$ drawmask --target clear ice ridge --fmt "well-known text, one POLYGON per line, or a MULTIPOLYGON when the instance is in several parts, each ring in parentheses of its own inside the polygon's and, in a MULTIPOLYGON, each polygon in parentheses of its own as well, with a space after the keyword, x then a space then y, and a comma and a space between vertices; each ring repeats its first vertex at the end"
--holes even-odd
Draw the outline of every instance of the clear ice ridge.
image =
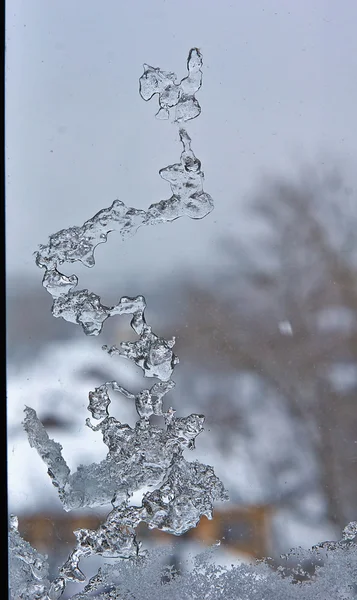
POLYGON ((102 330, 104 321, 111 316, 131 313, 142 322, 145 302, 142 296, 134 298, 122 298, 116 306, 108 307, 102 304, 99 296, 86 290, 76 290, 78 279, 76 275, 67 276, 59 271, 59 265, 79 261, 87 267, 94 267, 94 250, 98 245, 107 241, 108 234, 112 231, 118 231, 124 239, 135 234, 139 227, 172 221, 183 216, 187 216, 194 219, 201 219, 213 210, 213 199, 203 189, 204 176, 199 159, 194 154, 191 148, 191 140, 185 129, 180 129, 180 137, 183 147, 179 163, 164 168, 159 171, 160 176, 170 183, 172 194, 170 198, 151 205, 146 211, 127 207, 121 200, 115 200, 111 206, 100 211, 80 227, 76 226, 61 230, 50 236, 48 244, 40 246, 36 256, 36 262, 39 267, 44 268, 43 286, 53 297, 52 315, 56 317, 61 317, 67 321, 81 325, 86 335, 98 335, 102 330))
MULTIPOLYGON (((59 271, 60 264, 79 261, 87 267, 94 267, 94 249, 106 241, 110 231, 119 231, 123 239, 136 233, 139 227, 172 221, 183 216, 199 220, 213 210, 213 200, 203 189, 204 176, 200 162, 191 149, 191 139, 183 128, 178 132, 183 148, 179 162, 159 170, 160 176, 170 184, 172 194, 170 198, 151 205, 146 211, 128 207, 118 199, 108 208, 103 209, 81 226, 64 229, 50 236, 48 245, 41 245, 36 255, 36 264, 44 270, 43 285, 53 298, 52 315, 80 325, 86 335, 100 335, 105 320, 110 316, 132 314, 131 327, 140 338, 134 342, 122 342, 119 348, 102 346, 110 354, 124 356, 143 369, 144 376, 157 378, 161 381, 135 395, 114 381, 105 383, 89 393, 88 409, 93 419, 101 422, 95 426, 88 417, 86 424, 95 432, 100 431, 109 452, 100 464, 82 465, 72 474, 62 454, 62 445, 50 438, 34 409, 26 406, 24 424, 30 446, 36 449, 48 469, 48 473, 66 510, 112 504, 113 508, 103 524, 95 531, 80 529, 74 532, 78 543, 48 589, 47 580, 37 594, 17 596, 34 600, 57 600, 62 594, 68 581, 82 582, 86 579, 79 567, 80 559, 93 554, 139 561, 144 557, 136 538, 135 528, 141 522, 175 535, 180 535, 196 525, 204 514, 211 520, 214 501, 228 500, 227 493, 211 467, 197 462, 188 462, 183 456, 184 449, 194 449, 196 436, 203 430, 204 416, 195 414, 184 417, 176 417, 174 409, 163 410, 163 398, 174 386, 171 376, 178 359, 172 351, 176 339, 167 340, 156 335, 145 321, 146 302, 143 296, 121 298, 116 306, 108 307, 103 305, 99 296, 86 290, 76 290, 79 281, 76 275, 67 276, 59 271), (117 392, 134 402, 139 418, 133 428, 109 415, 110 392, 117 392), (129 506, 129 499, 134 491, 147 488, 140 506, 129 506), (152 415, 163 419, 162 427, 151 424, 152 415)), ((202 81, 202 58, 198 49, 192 49, 188 61, 188 76, 177 84, 173 75, 148 67, 140 80, 140 92, 143 97, 159 93, 160 113, 176 105, 176 121, 185 120, 198 116, 200 108, 194 96, 202 81), (161 88, 166 76, 171 83, 161 88), (157 89, 152 87, 155 81, 159 82, 157 89)), ((20 577, 20 584, 29 585, 29 571, 20 577)), ((28 565, 33 575, 32 555, 30 553, 28 565)))
POLYGON ((94 419, 101 422, 94 426, 88 418, 85 423, 94 431, 100 431, 109 451, 106 458, 100 464, 82 465, 72 475, 63 457, 61 445, 50 439, 35 410, 26 406, 24 425, 31 447, 35 448, 46 465, 53 484, 57 489, 65 510, 99 506, 111 503, 114 507, 103 524, 95 531, 81 529, 74 532, 77 539, 77 545, 60 571, 60 578, 55 585, 60 586, 59 581, 84 581, 85 577, 79 568, 80 559, 95 553, 107 557, 134 558, 139 555, 140 545, 136 539, 135 529, 140 522, 146 522, 150 528, 157 528, 175 535, 180 535, 197 525, 203 514, 211 520, 214 502, 228 500, 227 493, 211 467, 196 461, 188 462, 183 456, 184 449, 195 449, 195 438, 203 431, 204 415, 192 414, 186 417, 176 417, 174 409, 163 410, 163 398, 175 385, 173 381, 157 383, 135 395, 115 382, 106 383, 89 393, 88 409, 94 419), (128 399, 134 401, 139 418, 133 429, 109 415, 109 390, 119 393, 128 399), (128 506, 128 501, 133 492, 145 488, 155 488, 144 495, 141 506, 128 506), (151 424, 149 419, 153 415, 163 418, 164 428, 151 424))
POLYGON ((202 84, 202 55, 197 47, 190 50, 187 62, 187 67, 188 75, 179 82, 177 82, 177 76, 171 72, 166 72, 160 69, 144 64, 144 72, 139 81, 139 92, 141 96, 145 101, 149 101, 154 95, 158 94, 159 98, 159 109, 155 116, 159 119, 169 119, 171 109, 175 108, 174 117, 175 122, 187 121, 196 118, 201 112, 201 108, 195 96, 202 84))
MULTIPOLYGON (((337 542, 323 542, 310 550, 294 549, 281 557, 282 563, 278 569, 272 569, 268 559, 252 564, 241 563, 230 568, 219 566, 214 563, 214 547, 195 557, 193 570, 184 560, 177 571, 171 566, 162 566, 170 557, 166 548, 136 555, 126 560, 106 562, 88 582, 81 591, 71 596, 71 600, 84 600, 96 598, 100 600, 146 600, 151 597, 160 600, 190 600, 194 599, 218 600, 218 598, 254 600, 298 600, 302 598, 309 600, 346 600, 355 596, 356 554, 356 522, 352 522, 345 528, 342 540, 337 542), (305 567, 309 564, 316 566, 313 574, 305 567), (166 584, 162 585, 164 575, 169 576, 166 584), (295 566, 289 567, 291 557, 295 566), (307 581, 299 581, 302 575, 307 581)), ((58 600, 64 591, 67 580, 64 576, 69 565, 61 567, 60 574, 53 582, 49 580, 47 559, 22 539, 17 529, 17 518, 12 516, 9 533, 10 559, 10 595, 12 600, 58 600)), ((86 534, 76 536, 84 542, 86 534)), ((108 516, 107 536, 111 527, 108 516)), ((126 512, 123 517, 125 527, 126 512)))

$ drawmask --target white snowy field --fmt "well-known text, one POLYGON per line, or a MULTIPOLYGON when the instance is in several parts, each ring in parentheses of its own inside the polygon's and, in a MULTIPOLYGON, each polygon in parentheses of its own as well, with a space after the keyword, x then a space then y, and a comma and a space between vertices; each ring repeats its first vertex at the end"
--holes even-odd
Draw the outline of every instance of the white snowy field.
MULTIPOLYGON (((261 387, 259 379, 243 373, 226 377, 220 384, 220 392, 236 396, 236 409, 242 419, 244 431, 222 433, 219 424, 211 420, 206 423, 205 431, 197 438, 195 451, 186 451, 186 458, 210 464, 229 491, 231 501, 220 508, 229 508, 233 505, 256 505, 269 504, 273 506, 272 544, 277 553, 295 546, 308 547, 325 539, 333 539, 336 534, 323 518, 323 500, 316 485, 316 467, 300 438, 300 431, 284 411, 276 398, 261 387), (227 437, 222 450, 222 436, 227 437), (295 503, 290 502, 295 495, 295 503)), ((46 468, 35 449, 30 448, 22 423, 24 405, 34 408, 47 427, 50 437, 61 443, 64 457, 71 470, 76 470, 79 465, 102 461, 108 452, 99 432, 94 432, 84 424, 90 414, 87 410, 89 391, 107 381, 116 380, 130 391, 152 386, 155 380, 142 378, 140 370, 124 359, 113 357, 102 351, 98 343, 86 340, 55 343, 44 348, 41 354, 18 370, 9 365, 8 374, 8 483, 10 512, 21 515, 63 510, 55 488, 51 484, 46 468)), ((216 376, 201 372, 194 373, 186 383, 179 377, 176 388, 165 399, 166 406, 172 405, 180 415, 205 412, 205 404, 214 391, 216 376)), ((134 403, 118 394, 113 393, 109 412, 122 422, 133 426, 137 418, 134 403)), ((133 503, 140 501, 141 493, 132 498, 133 503)), ((103 507, 103 513, 109 512, 109 507, 103 507)))

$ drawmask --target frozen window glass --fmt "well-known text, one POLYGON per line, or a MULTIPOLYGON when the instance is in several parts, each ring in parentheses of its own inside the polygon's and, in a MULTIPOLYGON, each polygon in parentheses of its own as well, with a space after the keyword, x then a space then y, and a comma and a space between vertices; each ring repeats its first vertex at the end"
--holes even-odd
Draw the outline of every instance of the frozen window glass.
POLYGON ((6 5, 6 140, 8 363, 7 376, 10 596, 12 600, 195 598, 275 599, 298 598, 344 599, 356 597, 357 285, 355 152, 357 42, 354 30, 356 4, 262 2, 182 3, 160 0, 132 4, 35 0, 6 5))

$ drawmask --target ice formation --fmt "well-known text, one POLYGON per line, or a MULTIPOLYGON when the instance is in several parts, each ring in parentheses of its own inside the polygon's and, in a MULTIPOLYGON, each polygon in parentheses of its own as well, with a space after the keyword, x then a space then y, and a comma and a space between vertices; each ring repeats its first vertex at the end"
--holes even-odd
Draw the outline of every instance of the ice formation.
MULTIPOLYGON (((182 457, 185 448, 194 449, 195 438, 202 432, 204 419, 203 415, 192 414, 187 417, 176 417, 172 408, 165 412, 162 408, 163 396, 175 385, 171 382, 156 384, 149 390, 144 390, 135 396, 123 388, 116 382, 110 382, 101 386, 89 394, 90 402, 89 409, 94 419, 101 420, 95 427, 88 418, 86 424, 95 431, 100 431, 109 451, 105 459, 101 463, 81 466, 72 475, 62 456, 60 444, 50 439, 45 429, 32 408, 26 407, 24 425, 31 446, 36 449, 48 468, 48 472, 66 510, 125 502, 132 493, 146 486, 151 487, 160 485, 168 479, 172 480, 172 473, 178 473, 181 479, 191 470, 192 476, 198 479, 207 475, 209 471, 202 471, 196 462, 195 474, 182 457), (134 428, 122 423, 108 414, 109 399, 108 388, 120 392, 128 398, 133 398, 140 418, 134 428), (165 428, 150 423, 149 417, 154 414, 162 417, 165 428)), ((222 486, 222 500, 224 495, 222 486)))
POLYGON ((149 101, 155 94, 159 94, 159 109, 155 117, 161 119, 168 119, 170 114, 170 109, 175 108, 175 121, 178 122, 190 120, 198 116, 201 112, 201 108, 194 94, 200 89, 202 82, 202 57, 201 52, 196 47, 190 50, 187 62, 187 67, 188 75, 178 83, 176 75, 171 72, 166 72, 148 65, 144 64, 144 72, 139 81, 139 91, 141 96, 145 101, 149 101))
POLYGON ((213 502, 229 499, 223 486, 214 473, 212 467, 196 462, 190 463, 182 456, 185 449, 194 449, 195 439, 203 429, 204 415, 191 414, 187 417, 176 417, 173 408, 163 411, 163 398, 174 386, 174 381, 155 383, 150 390, 146 389, 135 395, 131 393, 114 381, 106 383, 89 393, 89 410, 95 420, 101 421, 95 427, 88 418, 86 424, 95 431, 100 431, 109 451, 106 458, 100 463, 81 466, 72 475, 61 454, 61 446, 50 438, 33 409, 27 407, 24 425, 31 446, 35 447, 48 468, 48 472, 66 510, 103 505, 110 503, 115 507, 103 525, 96 531, 79 530, 75 532, 78 544, 61 571, 61 576, 67 580, 83 581, 85 577, 78 567, 80 559, 91 554, 125 558, 135 557, 139 551, 139 545, 136 541, 135 529, 140 522, 146 522, 150 528, 155 527, 178 536, 196 526, 202 515, 212 518, 213 502), (118 392, 135 403, 139 418, 134 428, 120 422, 109 414, 109 389, 118 392), (128 506, 128 500, 133 492, 145 488, 155 488, 145 494, 140 507, 128 506), (150 423, 151 415, 162 417, 165 428, 150 423))
MULTIPOLYGON (((151 551, 143 559, 106 562, 89 581, 82 591, 72 596, 71 600, 164 600, 231 600, 316 600, 351 600, 357 596, 357 551, 356 536, 352 537, 352 530, 356 531, 356 522, 346 526, 348 532, 340 542, 325 542, 309 550, 297 549, 282 557, 280 566, 272 568, 267 560, 252 564, 238 564, 230 568, 217 565, 216 549, 212 548, 194 558, 194 564, 184 560, 178 564, 178 571, 163 566, 167 557, 167 548, 151 551)), ((64 586, 63 579, 59 578, 50 584, 47 575, 48 566, 45 558, 33 550, 13 528, 10 532, 10 565, 12 598, 22 600, 59 600, 64 586)))
MULTIPOLYGON (((140 545, 136 539, 136 528, 140 522, 178 536, 196 526, 203 514, 211 519, 214 501, 229 499, 227 493, 211 467, 197 462, 189 462, 182 456, 185 449, 194 449, 196 436, 203 431, 204 415, 192 414, 186 417, 176 417, 174 408, 164 411, 163 398, 175 386, 170 376, 179 360, 172 351, 176 339, 167 340, 153 333, 144 316, 146 305, 144 297, 122 297, 116 306, 107 307, 102 304, 99 296, 87 290, 76 291, 78 280, 77 275, 66 276, 58 269, 63 263, 80 261, 87 267, 95 266, 94 251, 98 244, 106 242, 110 231, 119 231, 123 238, 134 234, 140 226, 171 221, 185 215, 199 220, 213 209, 213 200, 203 189, 203 175, 201 164, 191 149, 191 139, 185 130, 180 129, 179 134, 183 149, 179 163, 166 167, 159 172, 161 177, 170 183, 172 196, 150 206, 146 211, 127 207, 117 199, 110 207, 100 211, 80 227, 71 227, 51 235, 47 245, 42 245, 36 255, 36 264, 45 270, 43 285, 53 297, 52 315, 80 325, 86 335, 99 335, 108 316, 132 314, 131 326, 139 338, 133 342, 121 342, 120 346, 102 347, 111 355, 123 356, 142 368, 145 377, 156 377, 159 382, 137 394, 132 394, 115 381, 107 382, 90 392, 88 409, 93 419, 101 422, 95 426, 88 417, 86 423, 93 431, 101 433, 108 450, 106 458, 99 464, 82 465, 72 474, 63 457, 61 445, 50 438, 34 409, 26 406, 24 425, 30 445, 35 448, 48 468, 48 473, 66 510, 110 504, 113 508, 103 524, 95 531, 80 529, 74 532, 78 542, 48 591, 50 600, 59 598, 69 581, 83 582, 86 578, 79 567, 80 560, 92 554, 138 560, 140 545), (134 427, 122 423, 109 414, 110 392, 118 393, 134 402, 139 417, 134 427), (141 506, 130 506, 128 501, 134 492, 146 488, 141 506), (149 420, 152 415, 162 418, 162 426, 155 425, 149 420)), ((198 50, 192 49, 188 61, 188 76, 169 90, 153 90, 151 94, 160 91, 161 110, 174 105, 173 98, 176 93, 176 120, 186 120, 199 114, 200 108, 193 94, 201 86, 202 58, 198 50)), ((148 72, 140 79, 140 88, 143 98, 155 79, 152 72, 148 72)), ((167 75, 156 69, 159 79, 167 75)))
MULTIPOLYGON (((133 342, 122 342, 120 346, 102 347, 110 354, 125 357, 141 367, 146 377, 155 377, 160 381, 134 395, 115 381, 106 382, 89 393, 88 409, 96 425, 88 418, 85 423, 95 432, 100 432, 108 449, 107 457, 100 464, 82 465, 72 474, 63 457, 61 444, 49 438, 48 433, 32 408, 26 406, 24 425, 31 446, 35 448, 48 468, 48 473, 66 510, 112 504, 112 510, 97 530, 79 529, 73 532, 78 542, 59 571, 58 577, 50 583, 46 559, 22 539, 18 531, 16 517, 12 517, 9 529, 10 571, 10 593, 12 600, 59 600, 69 582, 84 582, 86 578, 79 565, 82 559, 91 555, 124 559, 103 567, 72 600, 126 600, 169 599, 215 600, 219 598, 247 600, 306 598, 339 600, 356 597, 356 522, 351 523, 344 529, 342 542, 321 544, 310 552, 299 551, 294 554, 298 562, 315 561, 317 573, 311 578, 300 564, 291 572, 284 568, 273 570, 267 563, 244 565, 230 569, 210 565, 204 558, 198 558, 195 569, 169 575, 164 586, 158 553, 143 553, 136 537, 136 529, 140 522, 175 535, 180 535, 196 526, 202 515, 211 518, 214 502, 228 499, 227 493, 211 467, 196 461, 190 462, 183 456, 184 450, 195 448, 195 439, 203 430, 204 416, 197 414, 177 418, 173 408, 164 409, 164 397, 175 387, 171 375, 178 361, 172 350, 175 339, 167 340, 153 333, 144 316, 146 305, 144 297, 122 297, 114 307, 103 306, 99 296, 87 290, 76 291, 78 280, 76 275, 67 276, 59 271, 60 264, 81 261, 87 268, 94 265, 94 250, 98 244, 106 242, 110 231, 119 231, 124 238, 135 233, 140 226, 171 221, 184 215, 200 220, 214 208, 212 198, 203 191, 203 175, 201 164, 192 151, 190 138, 183 128, 179 133, 183 147, 180 162, 162 169, 159 175, 171 184, 172 197, 152 205, 146 211, 127 207, 119 199, 80 226, 62 230, 51 236, 47 245, 42 245, 36 255, 37 265, 45 270, 43 285, 53 297, 52 315, 80 325, 86 335, 99 335, 108 316, 132 314, 131 326, 139 338, 133 342), (134 427, 122 423, 109 414, 110 393, 116 393, 135 403, 138 419, 134 427), (129 499, 133 492, 146 488, 140 507, 129 505, 129 499), (163 420, 161 428, 150 419, 154 416, 163 420), (302 573, 306 580, 293 587, 302 573)), ((176 75, 146 66, 140 81, 140 94, 146 100, 159 93, 159 117, 168 118, 170 109, 175 107, 175 121, 191 120, 201 112, 195 96, 202 82, 202 55, 195 47, 188 57, 188 76, 176 84, 176 75)))
POLYGON ((39 553, 27 542, 20 536, 18 529, 18 521, 15 516, 11 516, 9 527, 9 585, 13 599, 40 600, 47 600, 50 584, 48 577, 48 565, 45 557, 39 553))
POLYGON ((213 210, 213 199, 203 189, 204 176, 199 159, 194 154, 191 148, 191 139, 185 130, 180 129, 179 134, 183 147, 180 162, 160 170, 161 177, 170 183, 172 194, 170 198, 151 205, 146 211, 127 207, 122 201, 115 200, 109 208, 103 209, 80 227, 70 227, 50 236, 48 245, 41 245, 36 255, 36 264, 45 270, 43 285, 53 298, 52 314, 56 317, 61 317, 70 322, 80 324, 87 335, 98 335, 101 331, 105 320, 112 315, 133 314, 132 323, 134 330, 140 328, 146 344, 151 333, 143 317, 145 302, 142 296, 134 298, 122 298, 116 306, 108 307, 102 304, 99 296, 85 289, 77 291, 78 278, 74 275, 66 276, 57 269, 63 263, 81 261, 86 267, 94 267, 94 250, 98 245, 107 241, 108 234, 112 231, 118 231, 124 239, 135 234, 139 227, 172 221, 185 215, 194 219, 201 219, 213 210))
POLYGON ((293 561, 295 567, 288 569, 283 566, 273 570, 266 560, 256 564, 242 564, 226 568, 213 563, 215 549, 196 557, 194 567, 184 562, 179 565, 181 573, 175 573, 164 585, 161 583, 163 570, 159 552, 152 552, 139 570, 130 562, 119 562, 114 565, 106 565, 89 583, 86 589, 71 600, 86 600, 93 597, 97 600, 109 600, 113 598, 123 600, 147 600, 151 598, 163 600, 250 600, 351 600, 356 597, 357 553, 357 545, 353 541, 337 543, 336 547, 329 546, 325 549, 315 548, 308 550, 297 549, 292 551, 285 557, 286 561, 293 561))

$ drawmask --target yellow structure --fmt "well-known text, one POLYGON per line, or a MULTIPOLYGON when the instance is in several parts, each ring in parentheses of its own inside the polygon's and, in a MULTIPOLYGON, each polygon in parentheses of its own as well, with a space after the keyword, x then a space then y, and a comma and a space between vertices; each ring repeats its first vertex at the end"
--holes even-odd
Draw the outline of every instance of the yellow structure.
MULTIPOLYGON (((209 546, 220 540, 222 545, 231 551, 257 558, 268 556, 270 545, 270 527, 272 511, 272 506, 258 506, 234 507, 223 510, 215 509, 213 521, 203 516, 197 526, 176 540, 194 540, 209 546)), ((104 519, 96 515, 75 516, 66 514, 40 514, 38 515, 24 516, 19 518, 19 529, 24 538, 28 541, 39 551, 45 553, 56 552, 59 547, 67 544, 71 545, 75 543, 75 537, 72 531, 79 528, 96 529, 104 519)), ((138 529, 138 538, 154 538, 155 540, 172 541, 172 536, 156 529, 150 530, 143 524, 138 529)))

